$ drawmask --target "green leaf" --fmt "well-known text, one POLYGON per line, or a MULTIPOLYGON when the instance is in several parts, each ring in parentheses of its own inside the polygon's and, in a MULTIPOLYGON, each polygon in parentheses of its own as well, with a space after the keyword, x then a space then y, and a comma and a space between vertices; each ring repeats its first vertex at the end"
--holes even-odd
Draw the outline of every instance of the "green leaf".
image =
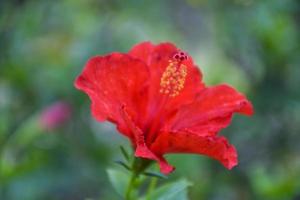
POLYGON ((118 160, 114 161, 114 162, 120 165, 129 171, 131 171, 131 169, 125 162, 118 160))
POLYGON ((129 154, 128 153, 124 147, 122 146, 120 146, 120 149, 123 155, 127 162, 131 161, 130 160, 129 154))
POLYGON ((182 179, 175 182, 164 185, 160 187, 155 190, 150 194, 149 194, 145 197, 139 200, 188 200, 187 193, 187 187, 192 185, 190 182, 185 179, 182 179))
POLYGON ((144 172, 143 175, 147 176, 154 177, 162 179, 167 179, 168 177, 161 173, 157 172, 144 172))
POLYGON ((116 169, 108 169, 107 172, 109 179, 112 185, 116 192, 122 196, 124 196, 126 188, 130 178, 130 175, 122 171, 114 170, 116 169))

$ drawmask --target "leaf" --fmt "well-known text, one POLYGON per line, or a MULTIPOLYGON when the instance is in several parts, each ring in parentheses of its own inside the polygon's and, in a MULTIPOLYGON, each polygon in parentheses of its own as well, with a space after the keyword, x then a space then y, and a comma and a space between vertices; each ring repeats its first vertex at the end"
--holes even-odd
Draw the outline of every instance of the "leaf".
POLYGON ((131 161, 130 160, 129 154, 128 153, 124 147, 122 146, 120 146, 120 149, 123 155, 127 162, 131 161))
POLYGON ((157 172, 146 172, 142 174, 146 176, 154 177, 162 179, 167 179, 168 177, 161 173, 157 172))
POLYGON ((125 162, 118 160, 114 161, 114 162, 120 165, 129 171, 131 171, 131 169, 125 162))
POLYGON ((112 185, 116 192, 122 196, 125 194, 125 191, 130 178, 130 175, 122 171, 120 171, 113 169, 108 169, 107 172, 109 179, 112 185))
POLYGON ((175 182, 164 185, 155 190, 149 194, 145 197, 139 200, 188 200, 187 193, 187 187, 191 186, 193 184, 191 183, 185 179, 182 179, 175 182))

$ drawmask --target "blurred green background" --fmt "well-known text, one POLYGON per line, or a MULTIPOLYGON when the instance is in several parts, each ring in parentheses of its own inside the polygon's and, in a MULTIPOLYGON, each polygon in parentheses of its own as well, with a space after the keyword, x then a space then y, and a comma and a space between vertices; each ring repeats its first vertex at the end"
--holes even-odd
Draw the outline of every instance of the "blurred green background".
POLYGON ((208 85, 212 85, 227 82, 246 94, 253 103, 256 111, 254 117, 235 116, 232 125, 222 132, 238 149, 240 164, 229 172, 217 162, 204 156, 188 155, 171 155, 167 157, 177 168, 167 182, 186 176, 194 185, 189 188, 189 199, 232 200, 300 199, 300 11, 300 2, 289 0, 184 0, 151 1, 135 0, 38 0, 1 0, 0 5, 0 195, 0 200, 6 200, 99 199, 121 199, 109 183, 105 169, 109 167, 118 167, 112 162, 122 157, 118 147, 122 144, 128 147, 128 142, 116 133, 114 126, 108 123, 98 124, 90 115, 88 97, 74 88, 73 81, 80 72, 88 58, 94 55, 118 51, 126 52, 136 43, 147 40, 157 43, 164 41, 171 41, 191 55, 204 73, 204 79, 208 85), (47 127, 42 119, 58 101, 69 113, 59 121, 59 127, 47 127))

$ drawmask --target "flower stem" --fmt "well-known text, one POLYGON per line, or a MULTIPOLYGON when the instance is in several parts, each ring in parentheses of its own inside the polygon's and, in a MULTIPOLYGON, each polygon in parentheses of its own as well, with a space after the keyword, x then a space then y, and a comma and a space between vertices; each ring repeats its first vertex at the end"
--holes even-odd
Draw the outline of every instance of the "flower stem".
POLYGON ((147 197, 146 195, 147 199, 146 197, 147 200, 151 200, 150 197, 150 196, 152 192, 155 188, 157 183, 157 177, 152 177, 149 184, 147 192, 147 197))
POLYGON ((139 158, 135 158, 132 164, 132 174, 127 187, 125 195, 125 199, 127 200, 131 200, 132 198, 132 191, 137 187, 136 183, 137 179, 139 176, 141 174, 151 165, 152 161, 147 159, 139 158))
POLYGON ((134 190, 135 185, 136 184, 134 184, 137 177, 138 176, 134 173, 132 173, 132 175, 128 184, 127 191, 126 189, 125 199, 127 200, 131 200, 131 195, 133 188, 134 190))

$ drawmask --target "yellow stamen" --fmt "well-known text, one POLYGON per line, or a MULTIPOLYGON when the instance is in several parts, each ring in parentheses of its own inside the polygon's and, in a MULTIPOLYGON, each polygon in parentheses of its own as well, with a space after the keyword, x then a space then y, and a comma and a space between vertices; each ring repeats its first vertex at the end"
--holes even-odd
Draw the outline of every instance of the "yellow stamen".
POLYGON ((184 85, 187 73, 187 67, 183 64, 176 60, 169 60, 169 64, 166 69, 162 75, 160 82, 160 93, 165 94, 171 97, 176 97, 184 87, 184 85))

